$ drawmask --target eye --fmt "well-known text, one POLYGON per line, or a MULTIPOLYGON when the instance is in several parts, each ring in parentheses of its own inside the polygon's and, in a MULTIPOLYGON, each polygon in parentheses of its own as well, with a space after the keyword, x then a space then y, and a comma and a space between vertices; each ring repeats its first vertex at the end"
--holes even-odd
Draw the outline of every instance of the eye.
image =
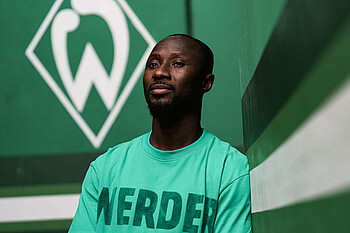
POLYGON ((174 62, 173 65, 175 68, 179 68, 185 66, 185 63, 181 62, 174 62))
POLYGON ((155 69, 158 65, 158 63, 154 62, 150 62, 147 64, 147 68, 155 69))

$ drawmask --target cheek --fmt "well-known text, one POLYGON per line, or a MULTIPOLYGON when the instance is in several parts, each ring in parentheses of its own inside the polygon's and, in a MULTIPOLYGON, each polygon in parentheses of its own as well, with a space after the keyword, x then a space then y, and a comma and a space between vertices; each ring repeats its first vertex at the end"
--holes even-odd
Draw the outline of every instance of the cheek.
POLYGON ((198 96, 199 93, 201 93, 201 87, 202 87, 201 83, 193 81, 184 82, 180 83, 182 84, 178 86, 179 90, 181 90, 181 94, 182 92, 183 94, 184 95, 196 97, 194 96, 198 96))
POLYGON ((183 85, 189 87, 190 87, 196 90, 201 88, 202 84, 202 82, 199 77, 195 75, 197 74, 192 74, 194 75, 189 76, 188 75, 186 79, 183 79, 183 85))
POLYGON ((143 86, 145 89, 148 85, 149 87, 149 81, 148 74, 146 73, 144 73, 143 78, 143 86))

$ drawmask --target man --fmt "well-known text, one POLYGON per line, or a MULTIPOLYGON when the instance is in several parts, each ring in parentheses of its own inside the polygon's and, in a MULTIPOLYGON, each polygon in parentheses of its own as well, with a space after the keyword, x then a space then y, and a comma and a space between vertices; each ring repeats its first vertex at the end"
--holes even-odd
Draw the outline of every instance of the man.
POLYGON ((213 53, 203 42, 186 35, 179 34, 166 37, 157 44, 148 58, 143 79, 145 97, 153 117, 152 131, 133 140, 116 146, 92 162, 84 180, 79 206, 69 232, 113 232, 124 233, 166 232, 173 233, 186 232, 201 233, 205 232, 226 233, 244 233, 251 232, 249 173, 247 158, 235 149, 202 128, 200 124, 202 99, 204 93, 209 91, 213 84, 214 77, 212 73, 213 63, 213 53))

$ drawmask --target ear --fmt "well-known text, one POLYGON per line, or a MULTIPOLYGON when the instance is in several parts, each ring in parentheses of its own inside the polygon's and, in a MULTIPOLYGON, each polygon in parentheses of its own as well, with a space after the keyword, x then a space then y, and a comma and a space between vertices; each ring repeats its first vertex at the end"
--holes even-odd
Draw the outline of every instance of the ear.
POLYGON ((203 90, 204 93, 210 91, 211 87, 212 88, 215 76, 213 75, 215 74, 207 74, 204 79, 203 82, 202 86, 203 90))

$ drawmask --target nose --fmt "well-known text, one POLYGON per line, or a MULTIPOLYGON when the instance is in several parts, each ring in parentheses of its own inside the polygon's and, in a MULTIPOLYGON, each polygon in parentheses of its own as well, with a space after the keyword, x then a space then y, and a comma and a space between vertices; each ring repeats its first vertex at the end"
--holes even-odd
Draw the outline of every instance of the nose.
POLYGON ((153 77, 155 79, 170 79, 171 75, 170 76, 169 68, 167 64, 163 64, 161 65, 155 69, 155 71, 153 77))

